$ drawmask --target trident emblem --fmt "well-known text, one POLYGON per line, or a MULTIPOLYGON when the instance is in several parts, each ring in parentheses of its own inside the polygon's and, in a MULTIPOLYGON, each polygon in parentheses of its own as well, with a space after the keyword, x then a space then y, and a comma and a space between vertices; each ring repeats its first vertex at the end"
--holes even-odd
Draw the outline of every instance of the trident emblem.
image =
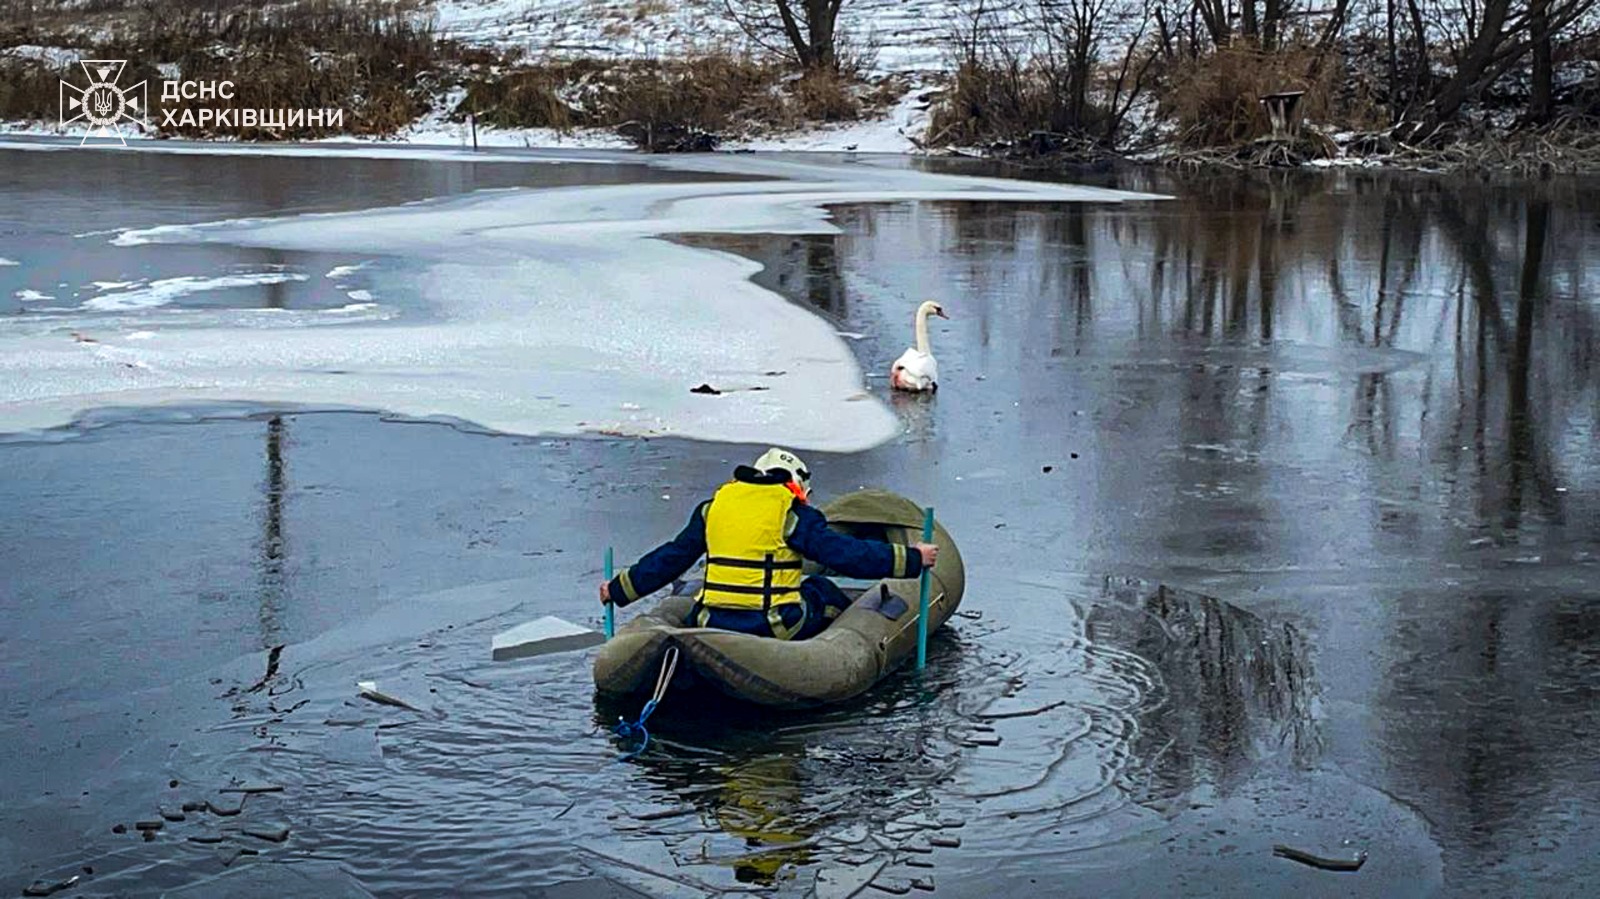
POLYGON ((90 137, 116 138, 124 147, 126 142, 122 129, 124 123, 144 124, 148 110, 147 83, 142 81, 123 89, 116 84, 126 64, 126 60, 81 60, 80 64, 89 80, 88 86, 81 89, 63 79, 60 83, 60 121, 63 126, 82 120, 91 127, 80 142, 83 146, 90 137))

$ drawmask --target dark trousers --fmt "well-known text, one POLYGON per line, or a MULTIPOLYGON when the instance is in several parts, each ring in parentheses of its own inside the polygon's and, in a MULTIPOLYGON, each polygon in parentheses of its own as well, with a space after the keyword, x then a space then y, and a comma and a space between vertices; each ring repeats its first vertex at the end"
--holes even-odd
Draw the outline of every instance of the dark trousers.
MULTIPOLYGON (((778 617, 782 627, 794 635, 788 639, 805 640, 820 634, 831 622, 851 604, 851 600, 837 584, 825 577, 813 576, 803 579, 800 589, 801 603, 775 607, 772 613, 778 617)), ((760 610, 705 608, 697 604, 691 616, 692 621, 696 626, 709 627, 767 637, 777 636, 767 612, 760 610)))

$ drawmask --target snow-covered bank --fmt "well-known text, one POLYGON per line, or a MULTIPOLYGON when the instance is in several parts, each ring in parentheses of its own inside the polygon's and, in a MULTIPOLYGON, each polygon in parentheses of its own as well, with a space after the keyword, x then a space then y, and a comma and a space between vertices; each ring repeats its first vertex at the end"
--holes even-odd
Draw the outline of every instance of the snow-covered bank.
POLYGON ((911 154, 921 152, 921 139, 927 129, 934 90, 918 82, 913 85, 884 116, 861 121, 831 126, 821 126, 801 132, 767 137, 734 140, 726 143, 724 148, 772 151, 813 151, 911 154))
MULTIPOLYGON (((526 156, 496 152, 508 150, 577 151, 631 149, 631 144, 613 131, 602 129, 503 128, 478 126, 476 136, 477 151, 470 125, 449 121, 439 109, 397 134, 379 139, 346 135, 315 142, 316 150, 308 144, 222 141, 170 141, 145 133, 127 133, 128 144, 158 151, 184 153, 268 152, 317 153, 330 156, 372 156, 372 149, 401 158, 458 158, 476 161, 526 160, 526 156)), ((808 152, 849 152, 910 154, 920 152, 918 140, 926 127, 929 101, 926 90, 912 89, 884 116, 839 125, 821 125, 793 132, 754 138, 733 138, 722 142, 721 149, 808 152)), ((75 148, 86 132, 44 122, 0 122, 0 146, 40 149, 75 148), (71 138, 73 143, 9 141, 5 138, 71 138)), ((117 142, 94 138, 85 146, 121 148, 117 142)))
POLYGON ((744 155, 653 157, 654 165, 769 181, 648 184, 486 192, 463 199, 354 213, 152 228, 120 233, 112 242, 123 247, 206 242, 261 248, 401 256, 424 267, 416 287, 438 316, 425 322, 322 315, 308 328, 302 314, 219 316, 169 308, 153 338, 147 312, 122 319, 11 321, 0 330, 0 431, 61 426, 91 408, 243 402, 279 406, 376 409, 407 416, 452 418, 506 433, 677 435, 718 441, 787 443, 802 448, 850 451, 893 438, 899 421, 864 388, 861 367, 828 322, 751 282, 755 262, 655 238, 686 233, 832 233, 825 204, 950 200, 1042 202, 1118 202, 1143 196, 1089 188, 929 174, 879 166, 807 163, 744 155), (689 392, 703 382, 723 392, 717 396, 689 392), (69 332, 82 329, 94 342, 75 341, 69 332))
MULTIPOLYGON (((535 57, 648 58, 665 55, 684 55, 750 47, 749 39, 729 15, 724 0, 502 0, 435 0, 431 7, 440 35, 472 44, 521 49, 535 57)), ((853 46, 866 52, 875 74, 941 71, 949 69, 952 37, 967 23, 971 12, 952 0, 853 0, 839 8, 839 28, 853 46)), ((986 6, 998 22, 1020 23, 1029 5, 1019 0, 1000 0, 986 6)))

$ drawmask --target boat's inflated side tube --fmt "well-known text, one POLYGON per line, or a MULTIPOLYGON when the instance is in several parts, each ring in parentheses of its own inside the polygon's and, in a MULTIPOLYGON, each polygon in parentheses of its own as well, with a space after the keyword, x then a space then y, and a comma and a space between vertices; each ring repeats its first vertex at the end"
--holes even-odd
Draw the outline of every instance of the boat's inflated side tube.
MULTIPOLYGON (((759 704, 781 707, 811 706, 844 700, 862 693, 915 653, 920 582, 916 579, 887 579, 870 585, 821 635, 805 641, 786 641, 706 628, 685 627, 693 600, 691 595, 672 595, 618 628, 615 637, 600 648, 594 667, 595 685, 604 694, 628 695, 653 688, 662 655, 670 645, 680 647, 680 666, 729 695, 759 704)), ((883 490, 864 490, 835 499, 821 508, 833 529, 855 536, 909 545, 920 541, 924 510, 908 499, 883 490)), ((966 578, 962 558, 951 536, 936 521, 934 541, 940 548, 939 561, 930 574, 929 634, 951 617, 961 601, 966 578)), ((808 574, 826 573, 808 562, 808 574)))

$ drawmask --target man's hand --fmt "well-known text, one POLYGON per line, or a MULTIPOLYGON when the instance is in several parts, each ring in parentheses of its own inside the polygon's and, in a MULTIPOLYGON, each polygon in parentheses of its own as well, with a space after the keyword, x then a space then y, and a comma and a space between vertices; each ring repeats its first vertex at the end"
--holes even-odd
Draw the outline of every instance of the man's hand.
POLYGON ((606 604, 611 602, 610 596, 608 590, 609 580, 601 580, 599 583, 599 594, 601 603, 606 604))
POLYGON ((936 545, 924 543, 913 544, 911 548, 915 550, 920 554, 922 562, 922 567, 925 569, 933 567, 937 560, 939 549, 936 545))

